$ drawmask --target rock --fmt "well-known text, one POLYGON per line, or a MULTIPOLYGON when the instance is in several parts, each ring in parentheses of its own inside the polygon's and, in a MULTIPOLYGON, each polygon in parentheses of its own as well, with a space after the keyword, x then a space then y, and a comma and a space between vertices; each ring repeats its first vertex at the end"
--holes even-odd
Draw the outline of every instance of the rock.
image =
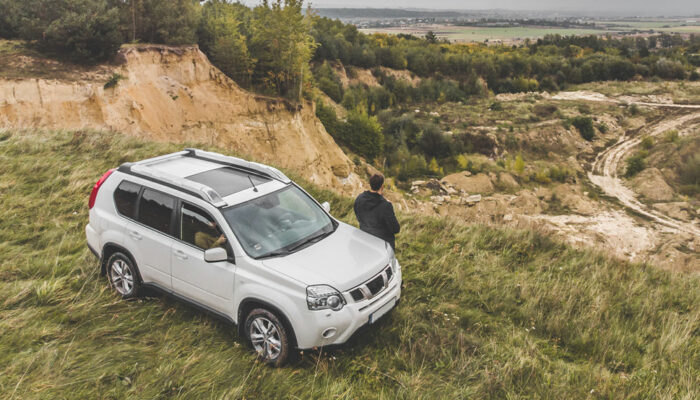
POLYGON ((511 174, 503 172, 501 172, 498 177, 499 184, 508 189, 515 189, 519 187, 519 184, 511 174))
POLYGON ((513 215, 511 214, 507 214, 503 216, 503 220, 506 221, 512 221, 513 219, 513 215))
POLYGON ((653 201, 668 201, 672 199, 674 195, 673 190, 665 181, 661 172, 656 168, 648 168, 638 174, 632 181, 632 184, 636 192, 637 192, 646 198, 653 201))
POLYGON ((471 206, 481 201, 482 200, 482 196, 479 194, 474 194, 476 195, 471 195, 464 198, 463 199, 463 203, 471 206))
POLYGON ((410 184, 413 186, 421 186, 426 184, 427 182, 423 180, 416 180, 418 181, 414 181, 410 184))
POLYGON ((437 196, 431 196, 430 199, 434 204, 441 205, 445 200, 443 196, 435 195, 437 196))
POLYGON ((474 176, 466 176, 464 172, 454 173, 443 178, 443 182, 451 185, 458 190, 462 190, 468 193, 473 193, 490 194, 494 192, 494 187, 491 181, 487 175, 481 173, 474 176))

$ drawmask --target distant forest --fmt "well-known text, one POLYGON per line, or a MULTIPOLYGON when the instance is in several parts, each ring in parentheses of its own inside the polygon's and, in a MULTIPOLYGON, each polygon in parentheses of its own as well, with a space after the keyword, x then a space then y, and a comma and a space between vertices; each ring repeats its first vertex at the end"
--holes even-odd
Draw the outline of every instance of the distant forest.
POLYGON ((425 38, 408 35, 362 34, 355 26, 320 16, 313 10, 305 8, 302 0, 263 1, 253 9, 232 1, 212 0, 202 3, 194 0, 0 0, 0 37, 23 40, 45 54, 81 63, 92 63, 110 59, 123 43, 198 44, 214 64, 243 87, 263 93, 285 97, 292 101, 315 100, 318 88, 349 111, 346 119, 336 116, 333 108, 318 101, 317 113, 329 132, 345 147, 369 160, 389 159, 406 166, 408 160, 416 161, 399 172, 405 177, 440 171, 440 165, 431 165, 435 159, 454 164, 461 153, 478 150, 480 139, 472 137, 447 138, 434 126, 412 122, 411 137, 392 137, 399 122, 403 133, 408 129, 399 112, 379 114, 384 110, 392 110, 420 103, 464 102, 498 93, 557 91, 570 85, 595 81, 646 79, 699 80, 700 37, 663 34, 648 37, 550 36, 518 46, 450 43, 428 34, 425 38), (343 88, 335 67, 340 64, 371 70, 380 83, 378 87, 359 85, 343 88), (422 79, 416 87, 385 72, 380 67, 409 71, 422 79))

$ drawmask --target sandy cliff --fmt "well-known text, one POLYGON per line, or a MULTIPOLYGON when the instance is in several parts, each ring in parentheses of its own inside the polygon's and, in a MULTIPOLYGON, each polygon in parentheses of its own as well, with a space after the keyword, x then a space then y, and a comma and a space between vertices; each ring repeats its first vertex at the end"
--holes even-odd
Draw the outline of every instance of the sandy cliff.
POLYGON ((315 117, 311 103, 297 108, 282 100, 255 95, 242 89, 211 64, 197 47, 140 46, 121 49, 116 65, 109 67, 107 76, 117 72, 125 77, 114 87, 105 89, 105 73, 102 78, 66 80, 0 78, 0 127, 113 130, 164 141, 192 141, 216 144, 230 149, 235 153, 291 169, 317 184, 349 193, 358 191, 361 184, 359 177, 353 173, 353 165, 315 117))

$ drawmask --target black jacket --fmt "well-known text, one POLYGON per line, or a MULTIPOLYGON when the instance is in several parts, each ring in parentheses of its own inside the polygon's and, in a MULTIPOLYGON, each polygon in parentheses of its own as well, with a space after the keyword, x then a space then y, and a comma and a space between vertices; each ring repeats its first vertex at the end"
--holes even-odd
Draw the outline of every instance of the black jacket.
POLYGON ((356 217, 360 224, 360 229, 387 241, 395 249, 395 234, 400 231, 400 226, 396 218, 392 204, 379 194, 368 191, 365 191, 358 196, 354 204, 354 209, 356 217))

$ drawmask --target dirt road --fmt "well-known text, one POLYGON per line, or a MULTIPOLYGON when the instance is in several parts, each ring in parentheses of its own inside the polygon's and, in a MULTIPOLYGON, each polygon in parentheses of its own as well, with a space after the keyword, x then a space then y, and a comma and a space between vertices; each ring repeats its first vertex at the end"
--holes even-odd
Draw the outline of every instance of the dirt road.
MULTIPOLYGON (((700 236, 700 229, 692 223, 678 220, 665 215, 654 210, 640 202, 633 191, 625 186, 617 174, 621 164, 630 152, 641 143, 643 135, 632 137, 623 135, 615 145, 598 154, 590 172, 588 174, 589 179, 609 196, 617 198, 624 206, 648 218, 657 223, 676 230, 700 236)), ((695 119, 700 119, 700 112, 695 112, 663 121, 646 129, 647 135, 652 137, 658 136, 671 129, 677 128, 695 119)))

